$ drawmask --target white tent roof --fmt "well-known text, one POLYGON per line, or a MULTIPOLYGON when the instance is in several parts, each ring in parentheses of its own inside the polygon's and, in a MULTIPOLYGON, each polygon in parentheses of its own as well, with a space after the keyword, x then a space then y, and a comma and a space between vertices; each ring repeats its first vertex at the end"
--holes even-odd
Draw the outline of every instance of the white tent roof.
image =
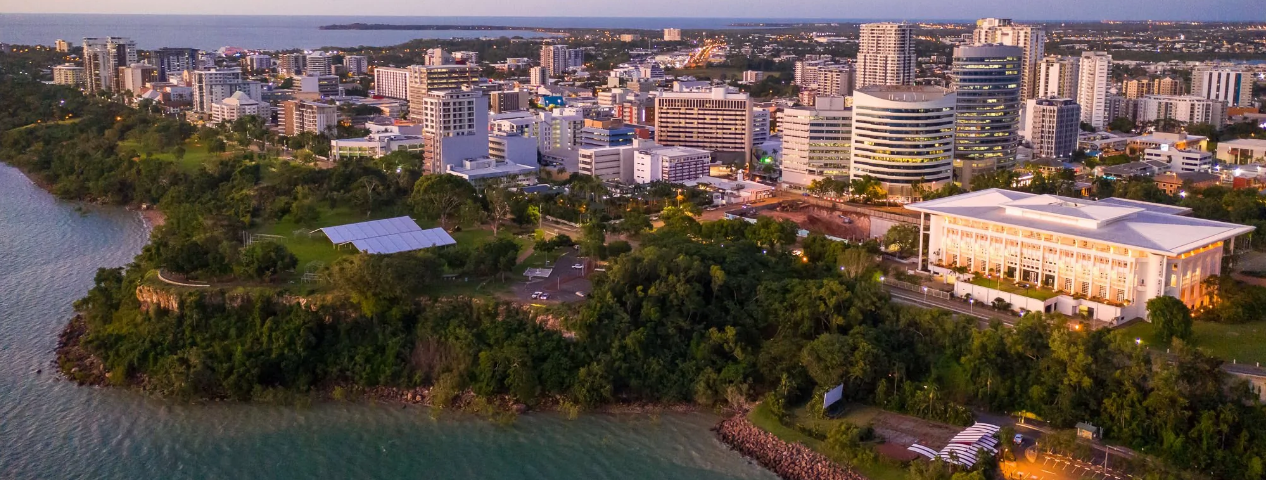
POLYGON ((438 246, 456 244, 455 240, 441 228, 423 230, 408 216, 329 227, 320 229, 334 244, 352 243, 359 251, 374 254, 388 254, 409 251, 438 246))

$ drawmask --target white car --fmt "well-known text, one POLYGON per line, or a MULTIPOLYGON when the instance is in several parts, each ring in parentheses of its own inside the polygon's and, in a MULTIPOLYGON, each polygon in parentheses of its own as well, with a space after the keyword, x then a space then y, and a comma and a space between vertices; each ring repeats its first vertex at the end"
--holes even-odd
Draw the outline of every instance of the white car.
POLYGON ((531 298, 534 299, 538 299, 545 295, 544 292, 536 291, 531 294, 531 298))
POLYGON ((541 293, 538 298, 541 300, 547 300, 550 298, 549 297, 548 293, 541 293))
POLYGON ((577 296, 581 297, 583 298, 587 296, 582 292, 575 292, 577 296))
POLYGON ((577 270, 585 268, 584 267, 584 265, 580 263, 575 263, 577 264, 573 264, 572 269, 577 269, 577 270))

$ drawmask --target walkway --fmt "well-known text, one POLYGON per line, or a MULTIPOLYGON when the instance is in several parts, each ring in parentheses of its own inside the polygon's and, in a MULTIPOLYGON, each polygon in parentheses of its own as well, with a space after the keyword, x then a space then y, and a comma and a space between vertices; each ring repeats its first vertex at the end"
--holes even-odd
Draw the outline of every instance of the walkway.
POLYGON ((171 280, 167 279, 163 274, 161 268, 157 273, 158 279, 166 283, 173 285, 185 287, 199 288, 203 288, 210 287, 210 284, 198 284, 184 283, 171 280))

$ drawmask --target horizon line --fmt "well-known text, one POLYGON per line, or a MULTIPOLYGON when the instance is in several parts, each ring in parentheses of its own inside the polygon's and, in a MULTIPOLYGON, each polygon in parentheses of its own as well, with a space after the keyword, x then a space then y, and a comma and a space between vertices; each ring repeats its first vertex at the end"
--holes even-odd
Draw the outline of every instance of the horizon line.
MULTIPOLYGON (((410 14, 400 15, 362 15, 269 13, 255 14, 185 13, 154 13, 150 12, 132 13, 88 12, 0 12, 0 16, 9 15, 88 15, 111 16, 203 16, 226 17, 332 17, 355 18, 521 18, 544 19, 672 19, 676 18, 687 19, 739 20, 750 21, 756 20, 777 21, 824 22, 881 21, 901 21, 909 23, 937 22, 956 23, 973 22, 982 18, 1002 18, 1032 22, 1051 23, 1055 22, 1076 23, 1128 22, 1133 23, 1164 22, 1242 24, 1266 24, 1266 21, 1242 20, 1159 19, 1116 19, 1112 18, 1092 19, 1041 19, 1010 16, 963 18, 947 18, 901 19, 893 17, 860 17, 850 18, 828 17, 703 16, 681 15, 660 17, 650 16, 597 16, 575 15, 417 15, 410 14)), ((603 28, 601 27, 552 27, 556 28, 603 28)))

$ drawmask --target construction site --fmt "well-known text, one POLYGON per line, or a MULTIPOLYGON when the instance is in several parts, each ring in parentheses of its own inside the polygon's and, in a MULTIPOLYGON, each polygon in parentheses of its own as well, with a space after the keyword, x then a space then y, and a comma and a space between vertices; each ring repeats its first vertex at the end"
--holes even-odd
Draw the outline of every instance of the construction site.
POLYGON ((851 241, 862 241, 883 236, 892 225, 903 223, 917 223, 917 215, 913 213, 907 215, 888 212, 866 207, 817 201, 806 199, 798 199, 726 211, 727 216, 746 218, 752 221, 761 216, 769 217, 778 220, 791 220, 808 232, 851 241))

